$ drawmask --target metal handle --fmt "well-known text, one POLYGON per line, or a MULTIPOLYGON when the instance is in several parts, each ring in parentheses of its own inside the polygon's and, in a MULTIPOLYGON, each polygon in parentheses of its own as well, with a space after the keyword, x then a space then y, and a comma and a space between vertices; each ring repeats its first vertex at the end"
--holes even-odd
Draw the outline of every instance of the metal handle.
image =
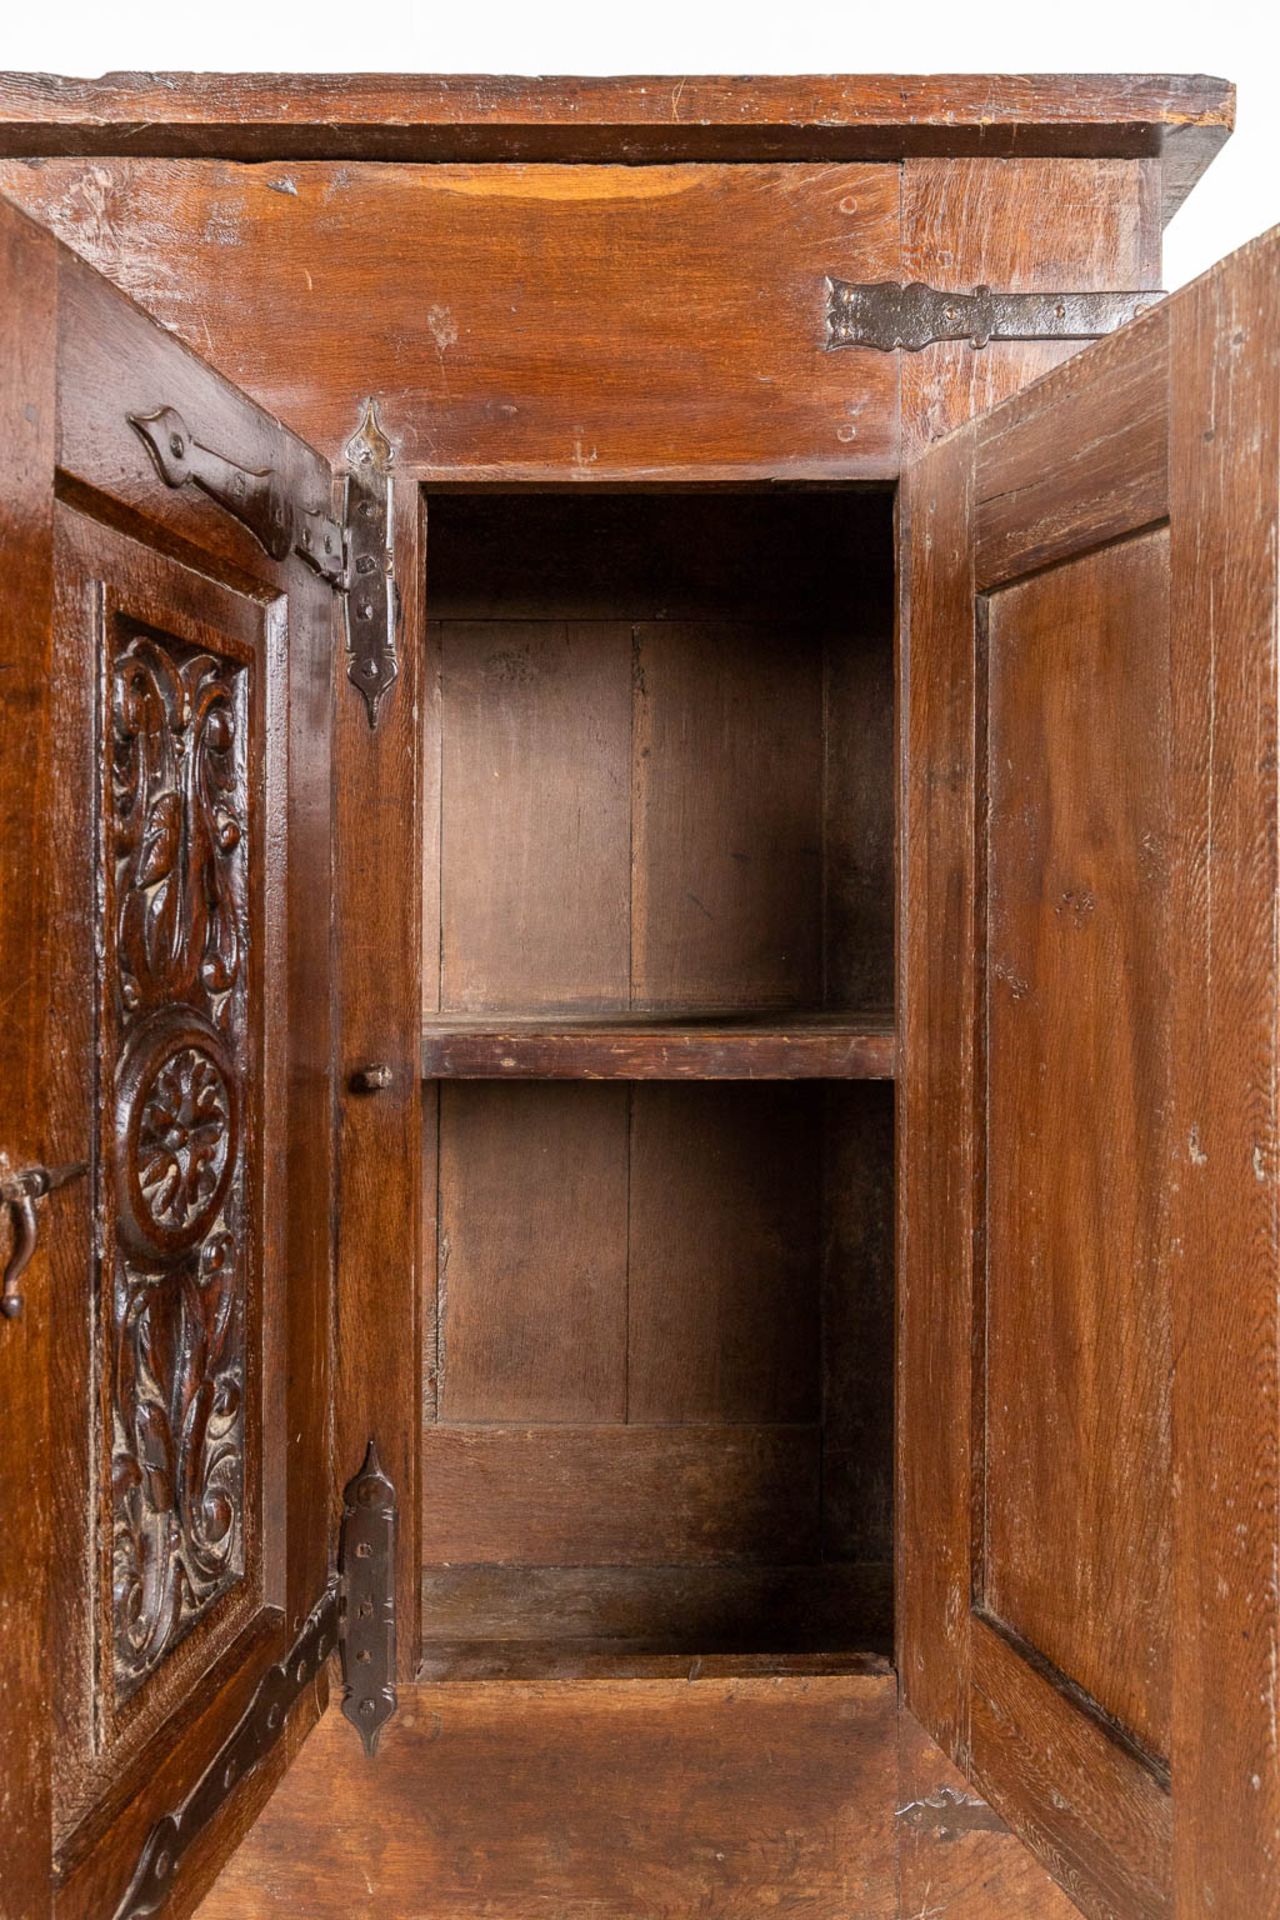
POLYGON ((38 1235, 38 1203, 50 1193, 66 1185, 86 1172, 88 1163, 79 1162, 52 1169, 39 1165, 24 1168, 15 1173, 0 1175, 0 1203, 11 1207, 13 1240, 0 1291, 0 1316, 13 1320, 21 1315, 24 1303, 20 1282, 36 1250, 38 1235))

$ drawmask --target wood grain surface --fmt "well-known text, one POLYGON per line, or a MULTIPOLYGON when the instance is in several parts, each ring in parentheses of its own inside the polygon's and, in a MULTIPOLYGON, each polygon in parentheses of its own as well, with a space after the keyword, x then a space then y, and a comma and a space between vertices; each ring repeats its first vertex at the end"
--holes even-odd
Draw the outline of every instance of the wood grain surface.
POLYGON ((1171 1304, 1164 1260, 1168 1107, 1169 769, 1168 533, 1161 530, 1089 552, 993 595, 988 603, 985 792, 987 1129, 985 1250, 985 1524, 980 1602, 1032 1643, 1159 1759, 1170 1755, 1171 1304))
POLYGON ((0 150, 20 154, 127 152, 269 159, 292 157, 503 160, 840 159, 897 159, 907 155, 1152 155, 1162 159, 1167 220, 1232 129, 1236 96, 1228 82, 1206 76, 1102 75, 892 75, 524 79, 492 76, 119 74, 88 80, 48 75, 6 74, 0 87, 0 150))
POLYGON ((825 351, 826 278, 894 279, 900 263, 898 167, 866 164, 535 166, 295 162, 281 167, 121 158, 0 162, 0 192, 10 195, 337 464, 373 393, 400 451, 400 469, 440 480, 544 480, 891 477, 897 467, 897 363, 891 354, 825 351))
POLYGON ((897 1910, 895 1882, 896 1702, 892 1676, 688 1678, 662 1680, 451 1683, 405 1688, 373 1764, 365 1763, 348 1725, 331 1715, 311 1739, 267 1817, 201 1909, 201 1920, 269 1920, 276 1915, 396 1915, 398 1920, 523 1920, 540 1910, 564 1920, 681 1920, 692 1911, 725 1920, 788 1912, 825 1920, 891 1920, 897 1910))
POLYGON ((637 1086, 631 1116, 628 1273, 628 1419, 638 1424, 667 1421, 682 1429, 691 1424, 802 1425, 820 1419, 821 1105, 807 1086, 637 1086))
POLYGON ((899 643, 900 691, 898 1012, 902 1069, 898 1089, 896 1256, 897 1315, 895 1532, 898 1666, 905 1702, 964 1771, 968 1766, 968 1610, 971 1591, 970 1460, 975 1418, 970 1363, 973 1318, 975 901, 975 695, 973 655, 972 436, 966 430, 943 443, 909 474, 901 496, 899 529, 904 601, 899 643))
POLYGON ((896 1041, 890 1012, 753 1015, 734 1020, 715 1015, 672 1020, 659 1015, 529 1016, 521 1020, 466 1015, 428 1016, 423 1022, 422 1071, 429 1078, 618 1080, 665 1079, 892 1079, 896 1069, 896 1041))
POLYGON ((389 1911, 407 1920, 526 1920, 533 1903, 562 1920, 682 1920, 694 1911, 712 1920, 756 1920, 767 1913, 807 1920, 1067 1920, 1079 1911, 896 1701, 892 1677, 865 1670, 760 1675, 738 1660, 702 1663, 680 1674, 627 1681, 457 1683, 410 1688, 370 1768, 337 1713, 328 1715, 259 1824, 200 1909, 200 1920, 264 1920, 304 1911, 310 1920, 370 1920, 389 1911))
POLYGON ((631 951, 630 900, 631 629, 625 622, 489 621, 469 625, 446 621, 432 627, 441 683, 441 1002, 449 1010, 587 1009, 626 1005, 631 951))
MULTIPOLYGON (((44 967, 56 883, 53 725, 53 473, 56 435, 57 249, 49 235, 0 201, 0 454, 7 480, 0 501, 0 541, 14 576, 0 606, 0 820, 6 877, 0 892, 0 975, 6 983, 6 1016, 0 1024, 0 1095, 5 1115, 2 1170, 7 1174, 32 1164, 65 1164, 74 1158, 84 1134, 72 1141, 50 1131, 47 1049, 49 982, 44 967)), ((0 1322, 0 1391, 9 1442, 0 1449, 0 1504, 7 1515, 23 1515, 28 1548, 0 1556, 0 1630, 6 1650, 6 1678, 0 1689, 0 1748, 5 1753, 6 1863, 0 1910, 7 1920, 42 1920, 50 1906, 52 1676, 44 1651, 55 1501, 47 1465, 52 1437, 49 1250, 63 1234, 57 1197, 43 1205, 37 1250, 22 1282, 26 1300, 21 1317, 0 1322)), ((16 1245, 10 1209, 0 1222, 0 1260, 7 1266, 16 1245)))
POLYGON ((424 1433, 423 1548, 426 1565, 480 1561, 524 1566, 758 1563, 795 1566, 815 1561, 819 1534, 819 1431, 816 1426, 550 1426, 518 1428, 437 1425, 424 1433))
POLYGON ((1038 1860, 977 1795, 971 1783, 954 1767, 905 1708, 899 1719, 898 1867, 901 1920, 1075 1920, 1079 1910, 1052 1880, 1038 1860))
MULTIPOLYGON (((1073 158, 1019 157, 1002 161, 907 159, 902 186, 903 277, 965 292, 980 284, 1017 291, 1159 287, 1161 266, 1160 180, 1155 162, 1136 160, 1081 161, 1073 158)), ((903 462, 968 419, 978 417, 1081 351, 1080 342, 995 342, 976 352, 965 343, 937 343, 901 358, 903 462)))
POLYGON ((1177 1796, 1174 1847, 1175 1898, 1187 1912, 1213 1901, 1219 1912, 1280 1910, 1280 1625, 1275 1572, 1280 1555, 1280 1340, 1275 1307, 1280 1225, 1280 1122, 1275 1101, 1278 1016, 1277 704, 1280 423, 1275 402, 1280 369, 1280 234, 1274 229, 1179 297, 1170 314, 1173 781, 1181 825, 1172 880, 1175 1049, 1171 1109, 1174 1352, 1173 1418, 1178 1474, 1174 1521, 1173 1764, 1177 1796))
MULTIPOLYGON (((438 1413, 442 1422, 546 1422, 588 1426, 626 1418, 628 1394, 628 1092, 626 1087, 525 1085, 518 1090, 480 1083, 442 1089, 439 1171, 440 1367, 438 1413)), ((439 1499, 438 1487, 427 1495, 432 1508, 439 1499)))

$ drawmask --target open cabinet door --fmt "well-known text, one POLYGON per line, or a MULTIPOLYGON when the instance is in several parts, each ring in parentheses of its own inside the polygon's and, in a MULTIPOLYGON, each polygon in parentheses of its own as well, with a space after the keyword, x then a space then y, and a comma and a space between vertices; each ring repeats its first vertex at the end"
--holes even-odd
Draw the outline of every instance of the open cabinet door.
POLYGON ((318 1710, 338 1609, 330 1578, 330 759, 335 601, 324 544, 333 538, 330 467, 41 229, 0 201, 0 420, 5 510, 0 820, 4 828, 2 1098, 6 1310, 0 1325, 4 1806, 0 1909, 11 1920, 110 1920, 192 1908, 210 1871, 318 1710))
POLYGON ((904 481, 901 1254, 899 1484, 901 1673, 906 1700, 1090 1916, 1280 1915, 1278 1398, 1280 1240, 1277 572, 1280 523, 1280 233, 1274 233, 925 455, 904 481))

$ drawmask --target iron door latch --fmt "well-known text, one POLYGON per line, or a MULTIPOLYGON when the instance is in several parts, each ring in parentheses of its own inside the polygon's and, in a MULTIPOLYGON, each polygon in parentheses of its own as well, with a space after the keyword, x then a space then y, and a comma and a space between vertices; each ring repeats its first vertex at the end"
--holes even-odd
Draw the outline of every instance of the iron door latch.
POLYGON ((0 1203, 12 1211, 12 1244, 0 1287, 0 1317, 17 1319, 23 1311, 24 1299, 21 1290, 21 1280, 36 1250, 39 1225, 38 1205, 45 1197, 86 1173, 87 1163, 77 1162, 51 1169, 39 1164, 15 1172, 0 1174, 0 1203))

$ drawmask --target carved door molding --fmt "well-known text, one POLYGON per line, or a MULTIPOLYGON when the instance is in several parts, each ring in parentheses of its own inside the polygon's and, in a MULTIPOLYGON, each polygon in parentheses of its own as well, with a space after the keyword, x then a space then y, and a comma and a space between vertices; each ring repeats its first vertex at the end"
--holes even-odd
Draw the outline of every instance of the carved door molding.
POLYGON ((203 1677, 236 1658, 280 1616, 279 1547, 264 1538, 265 1489, 284 1441, 280 1384, 269 1355, 283 1316, 287 1271, 267 1229, 282 1200, 284 1171, 264 1145, 286 1102, 273 1065, 283 993, 282 852, 266 829, 267 794, 285 790, 282 742, 270 725, 268 683, 282 673, 284 626, 276 608, 74 511, 58 510, 61 651, 68 680, 59 723, 66 755, 96 760, 91 859, 68 864, 66 926, 91 929, 97 987, 81 1009, 69 966, 62 1019, 69 1031, 88 1016, 93 1026, 73 1048, 84 1098, 98 1107, 96 1150, 82 1205, 94 1272, 67 1267, 56 1317, 69 1390, 87 1408, 76 1470, 63 1489, 71 1512, 81 1515, 92 1594, 78 1602, 66 1571, 67 1617, 81 1619, 55 1680, 71 1739, 58 1773, 57 1822, 68 1837, 102 1796, 113 1801, 157 1731, 203 1677))
POLYGON ((255 1148, 251 1030, 261 1016, 249 988, 249 874, 257 859, 250 828, 251 656, 239 648, 210 652, 141 626, 108 603, 103 636, 109 707, 104 756, 101 1053, 112 1096, 103 1103, 102 1243, 111 1431, 113 1672, 117 1699, 127 1698, 244 1573, 246 1321, 249 1266, 256 1260, 249 1175, 255 1148))

